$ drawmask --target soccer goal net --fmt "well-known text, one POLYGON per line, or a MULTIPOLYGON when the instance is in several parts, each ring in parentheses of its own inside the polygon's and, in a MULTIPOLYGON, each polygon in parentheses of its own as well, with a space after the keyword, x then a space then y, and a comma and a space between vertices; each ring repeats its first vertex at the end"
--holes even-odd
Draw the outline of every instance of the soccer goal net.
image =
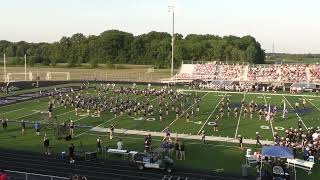
POLYGON ((70 80, 70 73, 68 72, 47 72, 46 76, 46 80, 70 80))
POLYGON ((32 72, 28 72, 30 73, 7 73, 7 82, 25 81, 31 81, 33 80, 33 76, 32 72))

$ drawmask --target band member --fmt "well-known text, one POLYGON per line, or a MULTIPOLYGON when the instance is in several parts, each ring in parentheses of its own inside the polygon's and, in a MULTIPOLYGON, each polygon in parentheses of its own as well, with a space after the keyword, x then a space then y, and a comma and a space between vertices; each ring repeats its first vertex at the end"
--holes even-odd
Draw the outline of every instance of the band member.
POLYGON ((299 107, 299 103, 297 102, 296 101, 295 106, 295 107, 298 112, 299 107))
POLYGON ((52 116, 53 104, 51 100, 48 105, 48 118, 50 119, 52 116))
POLYGON ((261 108, 258 113, 259 115, 259 120, 262 120, 263 112, 261 108))
POLYGON ((71 137, 74 137, 74 131, 75 125, 72 119, 69 124, 69 135, 70 133, 71 137))
POLYGON ((186 114, 186 122, 188 123, 190 119, 190 115, 188 111, 186 114))
POLYGON ((244 116, 246 119, 248 111, 248 110, 245 106, 244 112, 244 116))
POLYGON ((237 118, 238 116, 238 108, 236 106, 234 109, 234 117, 237 118))
POLYGON ((303 104, 302 102, 303 105, 304 110, 306 107, 306 99, 303 99, 303 104))
POLYGON ((220 116, 222 119, 224 115, 224 111, 222 106, 219 111, 220 111, 220 116))
POLYGON ((1 120, 3 129, 5 132, 7 128, 7 119, 4 118, 1 120))
POLYGON ((242 152, 243 150, 243 137, 240 135, 238 135, 239 144, 239 148, 242 152))
POLYGON ((218 125, 219 115, 217 115, 213 123, 213 130, 214 132, 218 132, 218 125))
POLYGON ((229 118, 230 116, 230 114, 231 110, 229 106, 227 108, 227 114, 229 118))
POLYGON ((177 106, 176 111, 176 119, 180 118, 179 117, 179 108, 177 106))
POLYGON ((114 131, 115 127, 114 124, 111 124, 110 129, 110 134, 109 137, 111 141, 113 138, 114 131))
POLYGON ((261 148, 262 145, 260 141, 261 137, 259 133, 260 132, 256 132, 256 145, 259 145, 261 148))
POLYGON ((159 113, 159 117, 161 123, 162 121, 162 110, 160 108, 159 113))

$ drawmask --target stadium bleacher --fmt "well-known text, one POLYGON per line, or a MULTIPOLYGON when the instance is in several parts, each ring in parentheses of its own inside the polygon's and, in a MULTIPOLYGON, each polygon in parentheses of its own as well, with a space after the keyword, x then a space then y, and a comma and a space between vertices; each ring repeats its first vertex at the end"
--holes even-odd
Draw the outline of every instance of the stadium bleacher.
POLYGON ((320 66, 318 65, 297 64, 265 65, 259 65, 235 64, 230 64, 218 63, 214 61, 205 63, 182 64, 180 70, 173 78, 174 80, 179 81, 188 81, 200 79, 205 81, 220 80, 246 81, 267 82, 295 83, 299 83, 303 82, 307 83, 320 81, 320 66))

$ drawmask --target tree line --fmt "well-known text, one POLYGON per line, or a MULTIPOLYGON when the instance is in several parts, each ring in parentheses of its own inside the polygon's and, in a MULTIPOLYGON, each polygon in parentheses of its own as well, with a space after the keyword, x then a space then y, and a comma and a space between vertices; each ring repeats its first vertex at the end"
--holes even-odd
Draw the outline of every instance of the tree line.
MULTIPOLYGON (((84 63, 89 63, 92 67, 96 67, 100 64, 138 64, 153 65, 159 68, 166 68, 170 67, 171 57, 171 34, 164 32, 158 32, 152 31, 148 33, 136 36, 130 33, 117 30, 107 30, 98 35, 92 35, 86 36, 80 33, 75 34, 70 37, 62 37, 59 41, 51 43, 29 43, 24 41, 16 42, 11 42, 4 40, 0 40, 0 52, 5 53, 8 58, 9 56, 12 64, 23 64, 22 57, 26 54, 28 57, 28 64, 32 65, 37 64, 49 65, 54 66, 58 63, 67 63, 69 67, 79 66, 84 63)), ((238 37, 234 36, 227 36, 221 37, 209 34, 205 35, 191 34, 184 37, 180 34, 175 34, 174 61, 175 68, 179 66, 183 60, 202 61, 214 61, 214 60, 233 63, 241 62, 258 63, 265 63, 265 53, 260 44, 253 37, 249 36, 238 37)))

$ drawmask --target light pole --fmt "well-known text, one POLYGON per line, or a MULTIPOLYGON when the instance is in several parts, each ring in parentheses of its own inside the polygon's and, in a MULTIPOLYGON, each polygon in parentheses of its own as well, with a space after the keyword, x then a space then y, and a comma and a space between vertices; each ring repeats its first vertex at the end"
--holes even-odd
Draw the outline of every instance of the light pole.
POLYGON ((6 55, 5 54, 3 55, 4 61, 4 65, 3 63, 4 67, 3 69, 4 71, 4 82, 6 83, 7 82, 6 79, 6 55))
POLYGON ((26 66, 27 58, 26 53, 24 57, 24 61, 25 65, 24 63, 25 67, 25 82, 27 79, 27 71, 26 66))
POLYGON ((172 12, 172 38, 171 42, 172 40, 171 44, 172 48, 171 59, 171 77, 173 77, 173 68, 174 52, 174 6, 172 5, 173 6, 168 6, 169 10, 169 12, 172 12))

